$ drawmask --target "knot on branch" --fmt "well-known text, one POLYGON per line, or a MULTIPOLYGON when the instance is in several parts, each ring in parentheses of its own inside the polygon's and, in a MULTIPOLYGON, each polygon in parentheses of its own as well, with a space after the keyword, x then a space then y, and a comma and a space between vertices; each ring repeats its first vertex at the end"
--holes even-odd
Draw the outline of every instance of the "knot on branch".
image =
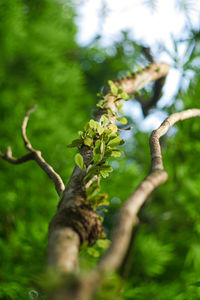
POLYGON ((81 205, 74 207, 69 207, 62 209, 63 210, 57 212, 57 213, 53 218, 50 224, 50 228, 49 232, 58 228, 69 227, 73 228, 79 235, 81 244, 86 241, 88 241, 88 245, 90 246, 94 244, 99 238, 101 233, 103 233, 104 230, 99 217, 96 213, 90 206, 85 204, 81 204, 81 205))

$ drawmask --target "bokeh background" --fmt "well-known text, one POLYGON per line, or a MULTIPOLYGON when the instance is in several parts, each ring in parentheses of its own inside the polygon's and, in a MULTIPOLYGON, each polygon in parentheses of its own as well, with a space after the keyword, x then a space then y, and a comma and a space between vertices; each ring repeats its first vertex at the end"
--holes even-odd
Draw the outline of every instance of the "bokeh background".
MULTIPOLYGON (((44 157, 67 182, 73 169, 76 150, 65 147, 77 137, 77 133, 91 117, 97 102, 96 94, 108 80, 121 76, 137 65, 145 66, 150 62, 144 52, 144 47, 149 48, 155 61, 160 60, 170 63, 171 71, 163 90, 163 95, 157 105, 144 117, 139 103, 134 99, 125 104, 124 109, 133 130, 122 134, 126 142, 123 148, 125 153, 122 158, 111 161, 114 173, 102 183, 102 191, 109 194, 110 204, 104 216, 104 227, 109 236, 115 215, 121 205, 144 177, 148 174, 150 165, 148 139, 150 131, 157 126, 164 117, 173 112, 193 107, 199 108, 200 82, 199 70, 200 64, 200 42, 199 1, 124 1, 124 7, 120 7, 120 1, 92 1, 94 9, 91 5, 91 1, 49 0, 0 0, 0 151, 5 152, 8 145, 12 147, 14 156, 18 157, 26 153, 22 140, 20 131, 21 123, 26 111, 36 103, 38 107, 35 113, 31 115, 27 130, 27 134, 35 148, 42 151, 44 157), (160 9, 167 11, 166 2, 169 3, 168 19, 155 21, 160 15, 160 9), (182 23, 172 26, 172 15, 182 23), (135 25, 128 25, 124 22, 132 17, 135 25), (170 29, 162 32, 160 38, 160 27, 170 29), (113 20, 117 10, 117 22, 113 20), (153 29, 149 24, 154 24, 153 29)), ((200 298, 200 211, 199 206, 200 158, 200 123, 198 119, 183 121, 174 127, 162 140, 164 163, 169 176, 168 182, 154 192, 140 214, 140 224, 133 234, 132 241, 125 262, 117 274, 113 274, 99 294, 97 299, 115 299, 196 300, 200 298)), ((48 224, 56 209, 58 198, 52 183, 34 161, 22 165, 14 166, 0 159, 0 300, 46 299, 37 286, 45 269, 48 224)), ((92 251, 81 250, 80 259, 83 272, 95 265, 102 250, 95 246, 92 251)), ((148 102, 152 97, 153 85, 141 90, 141 94, 148 102)))

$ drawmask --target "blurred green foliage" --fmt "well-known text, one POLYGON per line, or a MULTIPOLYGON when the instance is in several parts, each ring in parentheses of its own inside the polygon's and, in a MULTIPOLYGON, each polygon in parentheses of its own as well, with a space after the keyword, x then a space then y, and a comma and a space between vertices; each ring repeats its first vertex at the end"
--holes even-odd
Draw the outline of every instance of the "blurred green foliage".
MULTIPOLYGON (((0 34, 1 44, 0 67, 0 82, 1 150, 5 152, 7 144, 12 146, 14 156, 19 157, 25 153, 20 131, 21 122, 27 109, 37 103, 39 108, 30 118, 27 133, 34 147, 42 151, 44 157, 67 182, 74 166, 74 157, 75 151, 66 147, 76 137, 77 133, 90 118, 97 101, 95 95, 106 82, 125 72, 137 64, 147 63, 141 52, 141 47, 131 40, 126 32, 122 33, 121 39, 108 48, 101 48, 98 36, 86 47, 81 47, 75 42, 76 28, 74 21, 74 1, 30 0, 0 0, 0 34)), ((99 292, 98 299, 122 299, 195 300, 200 298, 200 223, 199 196, 200 166, 199 162, 200 148, 200 124, 198 118, 181 122, 175 126, 175 130, 162 139, 164 162, 170 180, 154 192, 140 214, 140 224, 134 234, 125 262, 117 274, 111 274, 99 292)), ((0 300, 42 299, 34 290, 40 274, 45 270, 48 223, 55 212, 58 199, 53 184, 33 161, 17 166, 13 166, 1 160, 0 184, 0 300)), ((110 163, 114 171, 110 177, 103 180, 103 192, 108 193, 111 203, 104 215, 105 231, 109 234, 119 207, 147 174, 150 166, 148 139, 148 133, 139 132, 136 125, 133 130, 134 136, 130 136, 123 147, 125 152, 122 158, 112 159, 110 163)), ((188 89, 180 87, 172 105, 163 109, 169 113, 176 111, 181 101, 184 108, 199 107, 200 81, 197 64, 200 55, 198 31, 191 30, 187 41, 189 52, 188 63, 184 61, 183 74, 192 71, 192 79, 188 89)), ((105 248, 98 244, 89 249, 83 248, 80 253, 80 262, 84 272, 95 265, 105 248)))

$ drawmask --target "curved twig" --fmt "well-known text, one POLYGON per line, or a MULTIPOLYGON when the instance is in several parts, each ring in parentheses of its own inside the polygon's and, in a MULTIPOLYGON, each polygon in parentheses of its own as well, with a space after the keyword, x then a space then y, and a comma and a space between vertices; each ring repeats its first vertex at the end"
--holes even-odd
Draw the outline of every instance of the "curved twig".
POLYGON ((16 158, 12 156, 12 151, 11 147, 8 147, 5 156, 0 150, 0 158, 1 158, 7 161, 12 164, 19 164, 24 163, 26 162, 34 159, 33 154, 34 153, 29 153, 19 158, 16 158))
POLYGON ((10 147, 7 148, 7 151, 5 155, 0 152, 0 157, 10 163, 15 164, 20 164, 26 162, 30 160, 35 160, 37 163, 53 181, 55 185, 56 190, 59 196, 61 195, 64 190, 65 187, 63 182, 60 176, 54 170, 44 159, 42 156, 40 151, 34 149, 31 144, 26 135, 26 129, 30 114, 34 112, 36 108, 36 104, 34 107, 27 111, 27 112, 23 120, 21 129, 22 135, 26 149, 31 153, 29 153, 19 158, 16 158, 12 156, 12 151, 10 147))
POLYGON ((179 121, 190 118, 195 117, 200 117, 200 109, 190 109, 185 111, 173 114, 168 117, 164 121, 158 129, 153 131, 150 137, 150 145, 151 151, 152 165, 150 174, 146 177, 138 187, 134 193, 129 197, 120 211, 117 220, 114 230, 111 246, 110 247, 100 261, 99 266, 96 268, 100 271, 115 271, 121 264, 123 260, 129 244, 130 239, 133 226, 137 223, 137 214, 142 206, 154 189, 167 180, 168 176, 163 167, 161 149, 159 141, 159 138, 165 134, 172 125, 179 121))

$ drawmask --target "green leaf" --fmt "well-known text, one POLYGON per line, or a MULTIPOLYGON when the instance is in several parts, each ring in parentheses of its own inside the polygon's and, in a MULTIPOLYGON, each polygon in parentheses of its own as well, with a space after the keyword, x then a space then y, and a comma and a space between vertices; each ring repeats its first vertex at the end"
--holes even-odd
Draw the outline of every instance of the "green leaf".
POLYGON ((102 135, 103 131, 104 133, 104 129, 99 123, 97 127, 97 133, 98 131, 99 135, 102 135))
POLYGON ((122 139, 121 138, 120 145, 122 145, 126 142, 122 139))
POLYGON ((136 64, 136 66, 139 72, 142 72, 142 69, 140 65, 138 64, 136 64))
POLYGON ((104 133, 108 136, 112 133, 112 130, 108 129, 105 129, 104 133))
POLYGON ((132 67, 131 72, 133 76, 135 73, 136 73, 134 69, 132 67))
POLYGON ((95 155, 96 154, 100 154, 100 147, 101 141, 99 140, 97 140, 95 144, 95 149, 94 147, 93 154, 95 155))
POLYGON ((101 143, 101 140, 98 139, 95 143, 95 148, 99 148, 101 143))
POLYGON ((85 241, 81 244, 80 249, 81 250, 83 250, 88 248, 88 241, 85 241))
POLYGON ((68 148, 77 147, 81 145, 82 145, 82 140, 80 139, 77 139, 73 140, 71 144, 67 146, 68 148))
POLYGON ((89 127, 89 123, 88 122, 84 125, 83 129, 84 127, 84 131, 87 131, 89 127))
POLYGON ((109 172, 108 172, 104 170, 100 170, 100 173, 103 178, 105 178, 109 176, 109 172))
POLYGON ((111 147, 114 147, 119 145, 120 144, 121 144, 122 139, 119 137, 117 137, 109 141, 107 145, 111 147))
POLYGON ((89 138, 91 137, 86 137, 84 140, 84 144, 87 146, 91 147, 93 144, 93 139, 89 138))
POLYGON ((97 246, 103 249, 106 249, 110 246, 111 242, 111 241, 107 239, 102 239, 104 240, 100 239, 98 241, 97 239, 97 243, 96 241, 97 246))
POLYGON ((123 104, 121 101, 118 106, 118 109, 121 114, 124 114, 124 111, 122 110, 123 104))
POLYGON ((75 162, 80 169, 83 169, 84 167, 84 161, 82 155, 79 153, 78 152, 75 156, 75 162))
POLYGON ((118 127, 114 124, 110 124, 108 128, 113 132, 111 133, 116 133, 118 129, 118 127))
POLYGON ((87 253, 91 256, 95 258, 98 258, 100 256, 100 252, 97 250, 93 248, 89 247, 87 249, 87 253))
POLYGON ((117 96, 118 92, 118 88, 117 87, 114 83, 113 81, 109 80, 108 83, 110 87, 111 93, 115 96, 117 96))
POLYGON ((108 122, 108 118, 104 115, 102 115, 100 119, 100 122, 104 125, 106 125, 108 122))
POLYGON ((87 135, 91 138, 93 138, 96 134, 95 129, 91 128, 89 128, 87 132, 87 135))
POLYGON ((100 187, 98 183, 98 181, 94 181, 92 185, 86 190, 87 199, 90 201, 90 199, 91 199, 96 196, 99 192, 100 191, 100 187))
POLYGON ((120 157, 123 152, 124 151, 118 150, 113 150, 111 154, 111 156, 116 157, 120 157))
POLYGON ((127 71, 126 73, 129 78, 133 76, 132 75, 130 71, 127 71))
POLYGON ((99 154, 95 154, 94 159, 94 163, 97 164, 102 160, 102 156, 99 154))
POLYGON ((113 115, 113 113, 110 108, 107 108, 107 113, 109 117, 112 117, 113 115))
POLYGON ((103 170, 107 172, 112 172, 113 170, 113 168, 111 166, 107 165, 101 165, 100 168, 100 170, 103 170))
POLYGON ((104 100, 100 100, 96 105, 97 107, 102 108, 104 107, 104 100))
POLYGON ((94 129, 95 130, 96 130, 98 122, 97 122, 92 119, 89 121, 89 124, 90 128, 94 129))
POLYGON ((93 165, 93 166, 89 168, 88 172, 94 172, 92 171, 98 172, 99 170, 99 166, 93 165))
POLYGON ((122 124, 125 125, 129 122, 128 121, 125 117, 121 117, 119 118, 116 119, 122 124))
POLYGON ((84 132, 82 131, 78 131, 79 136, 82 138, 84 137, 84 132))
POLYGON ((121 98, 125 100, 129 100, 129 96, 123 89, 119 89, 119 91, 121 98))
POLYGON ((106 150, 104 155, 104 159, 106 157, 107 158, 111 156, 112 154, 112 150, 108 149, 110 150, 106 150))
POLYGON ((110 204, 108 198, 107 200, 108 196, 107 194, 101 194, 99 195, 98 195, 90 199, 90 201, 92 204, 92 205, 97 207, 105 205, 109 206, 108 205, 110 204))

